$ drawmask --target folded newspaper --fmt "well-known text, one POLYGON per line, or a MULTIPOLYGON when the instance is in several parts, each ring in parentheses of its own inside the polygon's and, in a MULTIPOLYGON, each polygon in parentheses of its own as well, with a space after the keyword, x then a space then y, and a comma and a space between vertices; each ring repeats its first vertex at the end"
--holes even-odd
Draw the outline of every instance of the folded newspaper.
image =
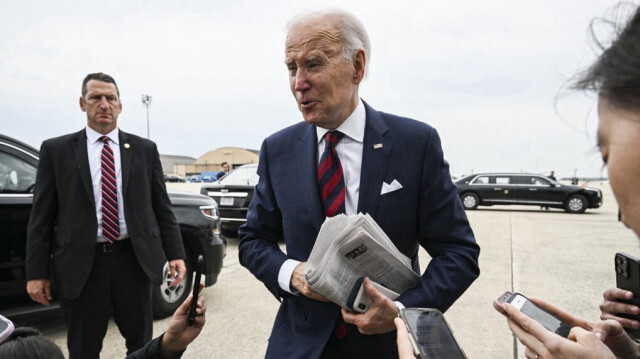
POLYGON ((338 215, 326 219, 321 228, 311 253, 306 264, 305 277, 311 289, 337 304, 346 308, 348 299, 357 280, 362 277, 367 277, 389 289, 400 294, 417 284, 419 277, 411 268, 411 260, 399 251, 375 221, 367 214, 360 214, 354 215, 338 215))

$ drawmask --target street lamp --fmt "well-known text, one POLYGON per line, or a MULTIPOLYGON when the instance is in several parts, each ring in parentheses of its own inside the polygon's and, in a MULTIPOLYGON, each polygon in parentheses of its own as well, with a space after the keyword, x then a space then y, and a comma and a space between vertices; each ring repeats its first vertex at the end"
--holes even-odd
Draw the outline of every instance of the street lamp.
POLYGON ((150 139, 149 128, 149 109, 152 99, 152 98, 150 95, 142 94, 142 102, 145 106, 147 111, 147 138, 150 139))

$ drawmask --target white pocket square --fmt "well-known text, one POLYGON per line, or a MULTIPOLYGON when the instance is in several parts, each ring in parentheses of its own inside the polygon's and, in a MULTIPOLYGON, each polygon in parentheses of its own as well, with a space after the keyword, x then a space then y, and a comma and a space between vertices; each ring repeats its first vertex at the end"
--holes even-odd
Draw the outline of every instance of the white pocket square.
POLYGON ((382 195, 398 190, 403 188, 403 187, 398 181, 394 179, 390 184, 383 182, 381 191, 381 195, 382 195))

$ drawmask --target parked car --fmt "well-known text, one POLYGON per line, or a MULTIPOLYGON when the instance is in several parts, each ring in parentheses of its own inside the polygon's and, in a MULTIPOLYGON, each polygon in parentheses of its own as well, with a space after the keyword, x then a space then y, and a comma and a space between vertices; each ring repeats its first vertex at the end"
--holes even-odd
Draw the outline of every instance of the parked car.
POLYGON ((189 176, 187 180, 190 182, 195 183, 197 183, 202 182, 202 178, 198 175, 191 175, 193 176, 189 176))
MULTIPOLYGON (((61 315, 56 301, 48 307, 32 301, 26 292, 25 265, 27 225, 31 209, 39 155, 37 150, 21 142, 0 134, 0 314, 9 318, 19 325, 29 325, 61 315)), ((153 311, 156 319, 171 315, 190 293, 192 277, 198 255, 203 253, 205 260, 205 285, 210 286, 216 283, 226 252, 226 240, 220 232, 220 221, 217 203, 209 197, 197 194, 169 191, 172 208, 180 227, 186 254, 186 265, 188 270, 183 281, 178 286, 170 286, 168 262, 164 268, 164 283, 153 290, 153 311)))
POLYGON ((258 182, 259 178, 257 171, 257 164, 249 164, 241 166, 216 181, 217 182, 201 186, 201 194, 212 197, 220 206, 221 226, 223 235, 236 236, 238 228, 246 221, 247 210, 253 196, 254 188, 258 182))
POLYGON ((499 205, 531 205, 556 208, 561 208, 570 213, 582 213, 588 208, 599 208, 603 202, 602 193, 599 189, 568 185, 563 185, 542 175, 522 173, 481 173, 463 177, 456 182, 460 198, 465 209, 471 210, 476 208, 480 205, 484 206, 499 205))
POLYGON ((167 182, 181 183, 185 183, 186 181, 187 180, 183 177, 178 175, 165 175, 164 177, 164 181, 167 182))

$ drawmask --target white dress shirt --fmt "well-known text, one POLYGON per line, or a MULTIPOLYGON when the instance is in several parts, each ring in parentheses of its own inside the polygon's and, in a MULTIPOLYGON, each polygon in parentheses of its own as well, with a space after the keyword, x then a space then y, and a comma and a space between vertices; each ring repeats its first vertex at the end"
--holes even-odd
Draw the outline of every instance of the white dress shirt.
MULTIPOLYGON (((97 237, 97 242, 106 242, 106 240, 102 235, 102 215, 101 158, 102 150, 104 145, 100 138, 104 135, 86 126, 87 146, 87 150, 95 203, 98 226, 97 237)), ((128 237, 128 233, 125 222, 123 201, 122 188, 122 180, 121 161, 119 145, 119 129, 116 128, 106 135, 110 140, 110 146, 113 152, 115 164, 117 187, 118 212, 119 220, 120 234, 119 239, 128 237)))
MULTIPOLYGON (((366 111, 362 100, 359 100, 356 108, 352 114, 335 130, 342 132, 345 136, 336 144, 336 149, 343 171, 346 189, 345 202, 345 211, 347 215, 357 214, 361 170, 363 149, 363 142, 366 123, 366 111)), ((279 285, 282 289, 290 293, 295 294, 289 286, 292 275, 295 268, 300 262, 292 259, 289 259, 284 262, 279 271, 278 279, 279 285)), ((318 166, 325 146, 325 139, 322 137, 331 129, 325 129, 320 127, 316 127, 318 142, 318 166)))

